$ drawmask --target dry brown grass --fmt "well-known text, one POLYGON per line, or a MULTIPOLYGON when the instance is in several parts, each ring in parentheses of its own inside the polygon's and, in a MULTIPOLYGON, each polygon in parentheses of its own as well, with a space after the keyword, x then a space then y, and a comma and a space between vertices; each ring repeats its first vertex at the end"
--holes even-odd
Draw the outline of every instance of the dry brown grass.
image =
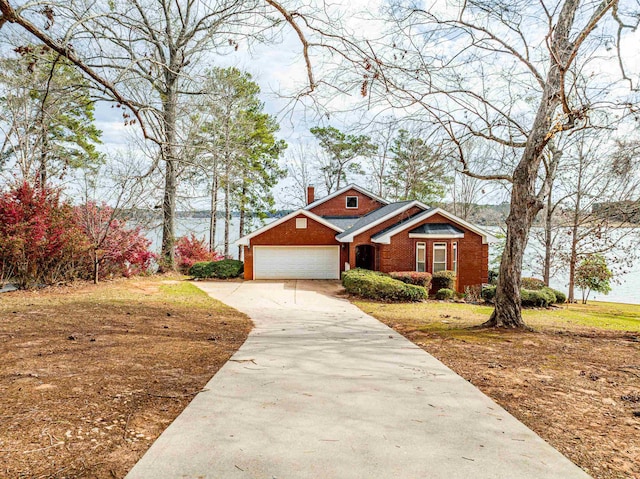
POLYGON ((13 478, 116 478, 123 477, 156 438, 246 339, 252 324, 246 316, 210 298, 193 286, 176 277, 125 280, 102 284, 28 292, 7 293, 0 296, 0 439, 0 477, 13 478))

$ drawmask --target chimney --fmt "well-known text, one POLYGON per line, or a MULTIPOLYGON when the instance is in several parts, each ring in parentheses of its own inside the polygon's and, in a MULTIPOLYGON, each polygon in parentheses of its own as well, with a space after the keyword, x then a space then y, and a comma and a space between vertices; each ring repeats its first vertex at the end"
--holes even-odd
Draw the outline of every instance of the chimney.
POLYGON ((307 204, 310 204, 314 202, 315 200, 315 188, 313 185, 309 185, 307 188, 307 204))

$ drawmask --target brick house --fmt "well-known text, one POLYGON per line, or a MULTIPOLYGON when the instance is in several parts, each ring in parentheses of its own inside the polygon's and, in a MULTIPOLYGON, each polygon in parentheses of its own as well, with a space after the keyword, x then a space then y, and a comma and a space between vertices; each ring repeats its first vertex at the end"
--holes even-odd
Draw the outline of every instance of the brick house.
POLYGON ((442 270, 454 270, 457 274, 457 289, 461 292, 468 287, 488 282, 488 244, 497 240, 492 235, 440 208, 432 208, 416 200, 391 203, 353 184, 315 201, 313 187, 308 187, 307 206, 291 213, 241 238, 237 243, 244 245, 245 279, 339 279, 341 271, 359 267, 385 272, 398 271, 424 271, 433 273, 442 270))

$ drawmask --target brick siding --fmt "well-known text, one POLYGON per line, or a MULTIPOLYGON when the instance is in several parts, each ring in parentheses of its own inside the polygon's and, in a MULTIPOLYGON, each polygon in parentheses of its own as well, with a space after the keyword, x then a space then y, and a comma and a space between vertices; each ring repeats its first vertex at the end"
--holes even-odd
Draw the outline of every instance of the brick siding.
POLYGON ((344 193, 328 200, 310 210, 312 212, 320 216, 362 216, 383 206, 384 204, 363 194, 356 190, 351 189, 344 193), (346 196, 358 196, 358 209, 346 208, 346 196))

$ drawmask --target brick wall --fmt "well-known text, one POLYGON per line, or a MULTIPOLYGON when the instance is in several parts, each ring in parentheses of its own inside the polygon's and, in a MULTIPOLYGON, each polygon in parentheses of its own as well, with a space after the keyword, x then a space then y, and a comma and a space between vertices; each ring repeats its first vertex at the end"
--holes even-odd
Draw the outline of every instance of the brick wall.
MULTIPOLYGON (((245 279, 249 280, 253 279, 253 252, 252 247, 264 245, 282 246, 295 245, 303 246, 308 245, 342 245, 335 238, 337 232, 331 228, 327 227, 304 215, 300 214, 294 218, 292 218, 250 239, 250 245, 244 247, 245 279), (296 218, 307 218, 307 229, 296 229, 296 218)), ((347 259, 347 247, 341 248, 341 271, 344 270, 344 264, 347 259)))
MULTIPOLYGON (((426 270, 432 272, 433 248, 433 243, 447 243, 447 269, 453 269, 453 258, 452 245, 454 241, 458 243, 458 277, 457 288, 459 292, 464 292, 466 286, 473 286, 488 282, 488 244, 482 244, 482 237, 458 224, 455 225, 466 233, 464 238, 442 240, 434 239, 419 239, 409 238, 409 231, 423 224, 432 223, 452 223, 447 219, 437 214, 392 237, 390 245, 372 243, 377 247, 376 254, 376 268, 383 272, 400 271, 416 271, 416 242, 426 242, 427 265, 426 270)), ((358 236, 352 245, 352 265, 355 266, 355 247, 359 244, 366 244, 367 239, 391 224, 398 222, 401 218, 396 219, 376 227, 362 235, 358 236)))
MULTIPOLYGON (((423 210, 417 207, 413 207, 408 210, 370 229, 354 237, 353 241, 351 243, 347 243, 349 246, 349 262, 352 268, 354 268, 356 264, 356 249, 358 245, 369 244, 373 245, 375 247, 379 245, 371 242, 371 237, 380 231, 414 214, 418 213, 423 210)), ((376 259, 376 268, 379 268, 380 263, 378 261, 378 252, 377 250, 375 255, 376 259)))
POLYGON ((351 189, 346 192, 333 198, 328 200, 309 211, 321 216, 362 216, 370 212, 379 208, 384 205, 378 201, 353 189, 351 189), (358 209, 346 208, 346 196, 358 196, 358 209))

